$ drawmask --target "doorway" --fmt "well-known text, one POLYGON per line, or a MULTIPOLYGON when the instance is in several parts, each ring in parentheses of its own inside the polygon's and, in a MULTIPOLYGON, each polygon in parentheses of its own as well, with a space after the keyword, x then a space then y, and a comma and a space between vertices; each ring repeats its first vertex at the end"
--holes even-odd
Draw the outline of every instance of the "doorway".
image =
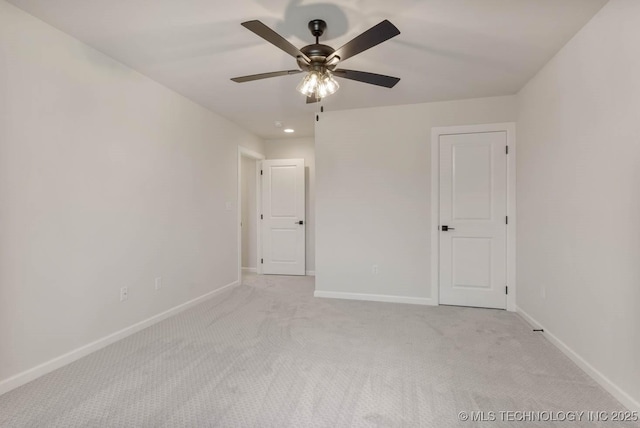
POLYGON ((439 304, 515 310, 515 124, 494 124, 474 126, 435 128, 432 133, 432 262, 432 291, 439 304))
POLYGON ((260 238, 258 217, 261 204, 260 185, 260 161, 264 159, 263 155, 240 146, 238 150, 238 281, 242 281, 243 274, 252 273, 260 273, 260 238))
POLYGON ((262 254, 261 259, 262 273, 266 274, 289 275, 305 275, 306 251, 306 229, 305 216, 306 212, 305 168, 303 159, 262 160, 260 173, 262 194, 262 209, 260 215, 260 225, 262 238, 262 254))

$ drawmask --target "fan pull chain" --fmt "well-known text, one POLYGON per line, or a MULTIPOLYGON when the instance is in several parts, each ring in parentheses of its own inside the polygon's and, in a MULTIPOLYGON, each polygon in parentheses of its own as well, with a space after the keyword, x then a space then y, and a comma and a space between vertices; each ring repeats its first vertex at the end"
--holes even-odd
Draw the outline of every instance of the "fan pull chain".
POLYGON ((318 104, 318 107, 316 115, 316 120, 318 123, 319 119, 320 113, 324 113, 324 107, 322 104, 322 99, 319 100, 317 104, 318 104))

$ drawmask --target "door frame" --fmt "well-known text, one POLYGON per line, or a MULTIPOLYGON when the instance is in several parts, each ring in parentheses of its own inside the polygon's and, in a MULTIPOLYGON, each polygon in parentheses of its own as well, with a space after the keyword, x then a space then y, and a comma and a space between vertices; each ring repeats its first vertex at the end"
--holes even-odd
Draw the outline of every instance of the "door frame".
MULTIPOLYGON (((271 172, 267 172, 268 167, 264 165, 269 162, 290 163, 293 161, 300 162, 302 167, 302 179, 304 195, 302 199, 302 213, 303 227, 302 229, 304 236, 302 247, 304 254, 301 261, 304 265, 303 273, 279 273, 274 275, 285 275, 308 276, 310 271, 306 271, 307 241, 306 239, 307 235, 307 199, 308 195, 307 190, 307 172, 306 159, 294 157, 292 158, 286 158, 264 159, 260 164, 260 185, 259 189, 261 193, 261 204, 265 204, 266 199, 264 197, 265 189, 265 179, 271 180, 271 172), (264 175, 261 174, 264 170, 264 175)), ((266 252, 264 246, 265 238, 258 242, 260 246, 259 256, 260 260, 264 257, 268 259, 268 255, 265 257, 266 252)), ((263 238, 265 234, 265 224, 269 220, 265 219, 260 225, 258 233, 263 238)), ((264 274, 265 266, 269 264, 269 259, 267 262, 259 264, 260 273, 264 274)), ((260 206, 260 215, 269 215, 265 209, 264 205, 260 206)))
POLYGON ((440 127, 434 127, 431 131, 431 255, 431 295, 434 303, 439 306, 439 263, 440 233, 439 229, 440 197, 439 193, 440 185, 440 151, 439 138, 443 135, 480 133, 493 132, 506 132, 508 149, 507 162, 507 214, 508 218, 506 242, 506 252, 507 256, 506 265, 506 274, 508 290, 507 299, 507 311, 516 312, 516 232, 517 228, 516 207, 516 125, 514 122, 503 123, 440 127))
MULTIPOLYGON (((265 156, 257 152, 242 146, 238 146, 237 157, 237 238, 238 257, 237 262, 237 267, 238 283, 241 283, 242 279, 242 189, 242 156, 256 160, 256 219, 259 220, 261 205, 261 197, 260 162, 265 159, 265 156)), ((260 229, 258 226, 256 229, 257 236, 256 241, 257 248, 256 271, 260 275, 262 272, 261 264, 259 262, 262 254, 261 245, 261 236, 260 229)))

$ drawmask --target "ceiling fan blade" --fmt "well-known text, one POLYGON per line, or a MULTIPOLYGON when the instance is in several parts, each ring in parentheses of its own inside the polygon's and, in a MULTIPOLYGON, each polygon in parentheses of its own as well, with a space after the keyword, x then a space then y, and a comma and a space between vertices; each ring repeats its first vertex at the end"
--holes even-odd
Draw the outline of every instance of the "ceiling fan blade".
POLYGON ((340 69, 332 72, 335 76, 343 78, 389 88, 393 87, 402 79, 395 77, 389 76, 366 72, 352 70, 340 69))
POLYGON ((269 78, 289 75, 301 73, 301 70, 289 70, 285 71, 281 71, 265 73, 258 74, 239 77, 232 78, 231 80, 235 82, 240 83, 257 80, 269 78))
POLYGON ((311 61, 308 57, 297 48, 273 30, 258 20, 253 20, 251 21, 243 22, 241 25, 292 56, 295 58, 302 57, 306 63, 310 63, 311 61))
POLYGON ((400 34, 400 31, 392 23, 387 20, 385 20, 356 37, 341 47, 327 58, 327 62, 331 61, 335 56, 339 57, 341 61, 345 60, 379 44, 400 34))
POLYGON ((315 96, 308 96, 306 99, 306 103, 309 104, 316 103, 320 101, 320 98, 316 98, 315 96))

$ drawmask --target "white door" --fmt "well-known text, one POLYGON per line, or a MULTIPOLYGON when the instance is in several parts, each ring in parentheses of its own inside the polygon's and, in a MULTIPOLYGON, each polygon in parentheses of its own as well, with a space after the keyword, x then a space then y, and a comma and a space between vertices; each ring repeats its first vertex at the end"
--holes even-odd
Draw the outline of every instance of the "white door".
POLYGON ((506 132, 486 132, 439 136, 440 162, 440 239, 439 260, 440 304, 506 309, 506 285, 507 177, 506 132))
POLYGON ((266 160, 262 162, 262 202, 263 206, 261 222, 262 226, 262 274, 305 275, 305 175, 303 158, 292 160, 266 160))

